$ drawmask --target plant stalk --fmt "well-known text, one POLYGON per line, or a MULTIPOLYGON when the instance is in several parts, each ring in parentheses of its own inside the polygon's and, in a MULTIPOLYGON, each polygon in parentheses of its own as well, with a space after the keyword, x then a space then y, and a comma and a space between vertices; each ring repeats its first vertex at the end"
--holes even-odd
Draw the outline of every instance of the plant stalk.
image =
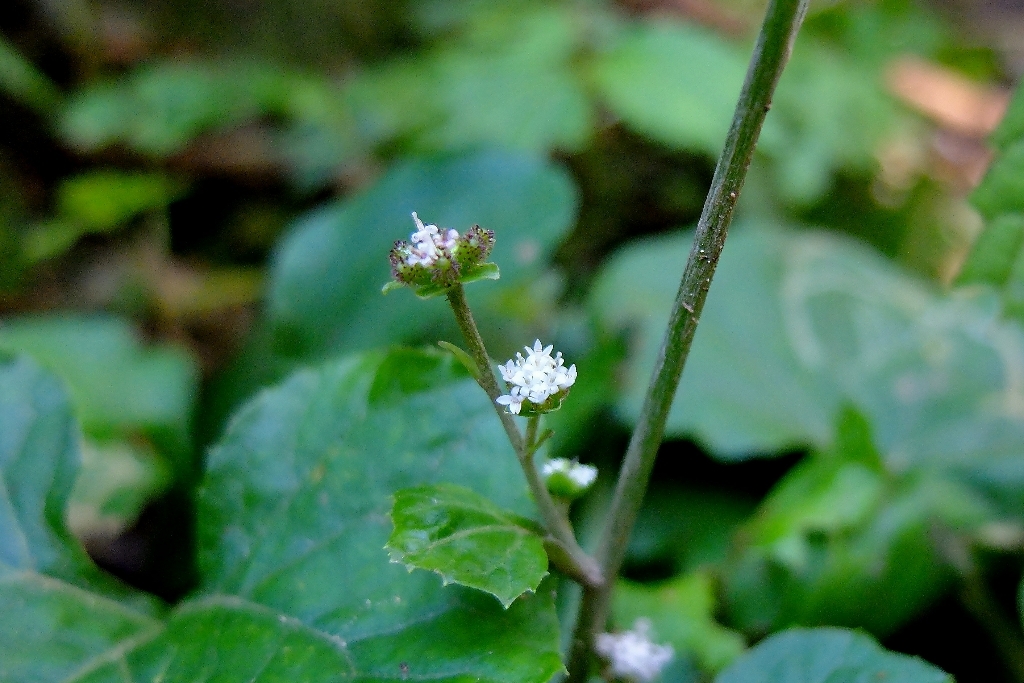
POLYGON ((524 439, 512 416, 495 401, 502 393, 496 380, 493 367, 465 296, 464 286, 458 283, 448 290, 447 297, 461 331, 469 347, 469 352, 479 371, 479 383, 486 393, 502 424, 523 470, 529 488, 540 513, 542 521, 547 531, 562 552, 548 554, 551 561, 568 575, 584 581, 585 585, 598 586, 603 584, 603 575, 597 562, 579 546, 567 517, 556 505, 536 468, 533 456, 539 444, 535 443, 539 424, 539 417, 529 417, 527 439, 524 439))
POLYGON ((569 683, 583 683, 587 680, 594 636, 607 624, 614 578, 621 568, 627 543, 645 494, 666 421, 726 237, 728 228, 771 100, 807 8, 808 0, 771 0, 751 60, 733 118, 696 231, 693 244, 673 306, 665 336, 644 401, 638 422, 627 449, 595 555, 607 582, 602 586, 585 588, 568 658, 569 683))

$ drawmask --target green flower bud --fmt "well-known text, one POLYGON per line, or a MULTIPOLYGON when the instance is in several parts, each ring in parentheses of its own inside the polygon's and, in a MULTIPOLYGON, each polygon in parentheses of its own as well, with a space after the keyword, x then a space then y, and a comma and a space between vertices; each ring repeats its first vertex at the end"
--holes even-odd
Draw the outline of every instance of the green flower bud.
POLYGON ((597 469, 592 466, 582 464, 562 458, 555 458, 544 463, 541 472, 550 493, 555 497, 571 501, 583 495, 592 485, 597 477, 597 469))

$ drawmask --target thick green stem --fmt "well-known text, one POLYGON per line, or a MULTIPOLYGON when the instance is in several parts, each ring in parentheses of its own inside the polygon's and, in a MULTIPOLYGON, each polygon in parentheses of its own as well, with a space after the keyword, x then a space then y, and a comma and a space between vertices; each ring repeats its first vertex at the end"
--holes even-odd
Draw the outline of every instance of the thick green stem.
POLYGON ((645 494, 666 421, 725 240, 734 209, 767 111, 807 7, 808 0, 772 0, 769 7, 756 45, 730 128, 695 235, 694 241, 673 307, 665 337, 645 398, 639 420, 626 452, 614 495, 597 548, 596 557, 606 578, 605 586, 586 588, 570 649, 568 666, 570 682, 581 682, 587 679, 594 635, 605 628, 607 621, 614 579, 621 567, 627 543, 645 494))
POLYGON ((460 282, 448 290, 447 297, 461 331, 469 347, 469 352, 479 371, 478 382, 487 394, 505 430, 523 470, 528 486, 540 513, 544 526, 551 537, 547 543, 558 548, 559 552, 549 552, 550 560, 569 575, 589 585, 597 586, 603 584, 603 576, 597 563, 579 546, 566 516, 555 503, 536 469, 533 456, 538 445, 536 441, 539 418, 529 418, 527 440, 523 438, 513 418, 495 401, 502 393, 497 383, 491 362, 465 296, 464 288, 460 282))

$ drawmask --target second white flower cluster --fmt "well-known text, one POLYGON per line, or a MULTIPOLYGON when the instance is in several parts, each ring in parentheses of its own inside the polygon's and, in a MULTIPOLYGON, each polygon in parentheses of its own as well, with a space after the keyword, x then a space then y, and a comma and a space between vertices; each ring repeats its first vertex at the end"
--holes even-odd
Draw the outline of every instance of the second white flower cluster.
POLYGON ((497 403, 508 407, 509 412, 520 415, 526 403, 526 415, 557 409, 576 380, 577 373, 575 364, 565 367, 561 352, 551 355, 552 345, 544 347, 538 338, 532 348, 524 346, 527 356, 517 353, 515 359, 498 366, 500 372, 509 389, 509 393, 498 398, 497 403))

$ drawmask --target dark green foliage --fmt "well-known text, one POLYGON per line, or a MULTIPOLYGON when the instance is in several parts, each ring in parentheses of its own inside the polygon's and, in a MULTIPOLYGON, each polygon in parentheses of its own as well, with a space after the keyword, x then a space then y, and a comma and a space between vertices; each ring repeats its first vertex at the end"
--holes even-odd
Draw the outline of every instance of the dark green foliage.
MULTIPOLYGON (((454 280, 482 279, 467 294, 495 364, 539 337, 579 367, 572 393, 539 429, 555 431, 536 460, 558 455, 599 466, 600 480, 571 510, 580 539, 591 540, 651 374, 701 204, 747 68, 755 19, 748 2, 665 3, 528 0, 331 3, 162 1, 145 3, 65 3, 61 12, 14 8, 0 22, 0 391, 0 681, 451 681, 547 683, 560 673, 577 589, 557 571, 516 459, 487 398, 474 383, 458 331, 441 295, 454 280), (413 210, 427 223, 471 233, 446 277, 400 272, 416 288, 380 295, 394 273, 386 254, 413 231, 413 210), (79 545, 124 577, 166 545, 183 549, 170 566, 200 567, 188 597, 167 606, 100 571, 79 545)), ((1006 55, 965 40, 961 26, 916 0, 814 3, 773 100, 667 426, 668 444, 629 547, 609 630, 651 619, 655 640, 676 648, 663 683, 879 683, 949 683, 951 677, 922 661, 885 651, 872 640, 907 629, 933 641, 921 614, 991 582, 988 567, 1018 569, 1024 505, 1024 94, 1019 90, 990 142, 994 162, 969 200, 986 221, 956 279, 952 278, 973 229, 964 207, 965 170, 948 139, 892 96, 890 67, 909 54, 984 83, 1006 81, 1006 55), (885 257, 848 236, 866 237, 885 257)), ((961 679, 996 681, 982 660, 961 679)), ((999 640, 1010 662, 1015 634, 999 640)))
POLYGON ((119 593, 74 549, 60 518, 76 468, 74 428, 67 402, 55 379, 24 360, 2 365, 0 472, 21 494, 1 528, 0 601, 6 617, 0 630, 0 673, 9 681, 60 681, 73 674, 84 680, 192 680, 205 675, 228 681, 371 680, 400 677, 405 670, 440 680, 460 680, 464 674, 488 681, 547 681, 559 668, 554 606, 549 589, 521 599, 507 611, 487 595, 443 588, 435 577, 390 564, 385 550, 390 492, 399 486, 433 478, 465 483, 518 510, 529 511, 513 458, 501 458, 508 450, 488 405, 445 355, 404 353, 392 359, 379 354, 356 357, 298 375, 278 389, 262 395, 242 411, 213 455, 201 493, 199 516, 204 596, 184 602, 163 622, 137 600, 134 608, 108 598, 119 593), (439 404, 457 421, 438 420, 430 413, 439 404), (383 383, 395 388, 376 398, 371 388, 383 383), (411 378, 397 383, 377 375, 411 378))

